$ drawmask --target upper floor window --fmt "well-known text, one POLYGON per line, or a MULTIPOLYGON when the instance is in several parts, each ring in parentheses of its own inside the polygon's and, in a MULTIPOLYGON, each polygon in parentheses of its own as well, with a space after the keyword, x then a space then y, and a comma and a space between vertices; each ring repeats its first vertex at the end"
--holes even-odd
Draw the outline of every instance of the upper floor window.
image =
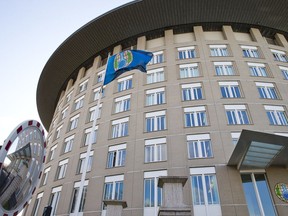
POLYGON ((80 114, 79 114, 75 116, 70 119, 69 128, 69 130, 73 130, 73 129, 77 128, 79 118, 80 114))
POLYGON ((183 64, 179 65, 180 73, 180 78, 186 78, 195 77, 199 77, 200 75, 198 64, 199 63, 194 63, 192 64, 183 64))
POLYGON ((97 108, 96 106, 89 108, 88 121, 91 122, 94 120, 96 111, 96 109, 98 113, 97 114, 97 119, 99 119, 101 115, 102 105, 102 103, 100 104, 98 109, 95 108, 97 108))
POLYGON ((182 91, 182 100, 185 101, 196 100, 203 99, 203 95, 201 83, 194 83, 190 84, 185 84, 181 85, 182 91))
POLYGON ((164 110, 162 111, 153 112, 147 113, 145 115, 146 129, 146 133, 147 132, 159 131, 167 129, 166 126, 166 111, 164 110))
POLYGON ((164 68, 156 68, 158 69, 148 70, 147 73, 146 77, 147 81, 147 85, 148 84, 164 81, 164 68))
POLYGON ((126 155, 126 144, 119 144, 121 145, 110 146, 108 150, 107 167, 107 168, 111 168, 116 167, 123 166, 125 165, 126 155))
POLYGON ((157 52, 153 52, 153 56, 149 63, 150 64, 156 64, 163 63, 164 61, 164 55, 163 51, 159 51, 157 52))
POLYGON ((51 169, 51 167, 49 167, 44 170, 42 180, 40 185, 42 186, 47 184, 48 176, 51 169))
POLYGON ((93 90, 93 101, 95 101, 99 99, 100 95, 101 87, 99 87, 93 90))
POLYGON ((97 73, 97 77, 96 80, 97 78, 97 83, 98 83, 102 82, 104 77, 104 72, 106 71, 100 71, 102 72, 97 73))
POLYGON ((72 91, 68 93, 66 97, 66 103, 67 103, 71 100, 73 91, 72 91))
POLYGON ((216 73, 217 76, 221 76, 236 75, 235 71, 234 70, 232 62, 214 62, 215 69, 216 73))
POLYGON ((259 54, 257 47, 253 46, 243 46, 245 45, 241 46, 243 55, 244 57, 259 58, 260 55, 259 54))
POLYGON ((130 76, 124 77, 117 80, 118 84, 117 83, 117 88, 118 92, 119 92, 133 88, 132 87, 132 80, 133 76, 131 74, 130 76))
POLYGON ((153 105, 157 105, 165 103, 165 88, 163 87, 164 88, 151 89, 146 91, 146 105, 148 106, 153 105))
MULTIPOLYGON (((103 200, 122 200, 123 198, 123 187, 124 175, 117 175, 113 176, 109 176, 105 177, 104 192, 103 196, 103 200)), ((105 209, 105 206, 104 207, 105 209)))
POLYGON ((66 107, 61 113, 61 120, 62 120, 67 116, 68 110, 69 107, 66 107))
POLYGON ((54 159, 57 146, 57 144, 53 146, 52 146, 50 150, 49 158, 49 162, 50 161, 54 159))
POLYGON ((210 49, 210 52, 211 56, 228 56, 229 54, 228 55, 227 45, 209 45, 210 49))
POLYGON ((264 107, 270 123, 272 125, 288 125, 288 121, 286 112, 285 111, 283 106, 271 106, 265 105, 264 107))
POLYGON ((260 97, 260 98, 271 99, 279 99, 279 97, 278 97, 276 89, 273 83, 267 83, 257 82, 255 83, 259 93, 260 97))
POLYGON ((266 68, 264 64, 254 63, 247 63, 249 67, 251 77, 252 76, 258 76, 267 77, 268 75, 266 68))
POLYGON ((58 186, 60 187, 56 187, 52 188, 51 194, 49 200, 49 206, 53 207, 52 208, 51 213, 51 215, 56 215, 56 213, 58 205, 60 198, 62 187, 63 186, 58 186))
POLYGON ((210 135, 208 134, 197 134, 193 135, 189 135, 187 136, 188 154, 189 159, 202 158, 209 158, 213 156, 212 153, 211 142, 210 135))
POLYGON ((271 49, 272 55, 273 53, 274 60, 284 62, 288 62, 288 58, 286 53, 283 51, 275 50, 271 49))
POLYGON ((61 126, 59 126, 56 130, 55 139, 58 139, 60 136, 63 126, 62 124, 61 126))
POLYGON ((181 59, 186 59, 195 58, 196 56, 195 47, 193 46, 189 46, 191 47, 182 47, 177 49, 178 51, 178 58, 181 59))
POLYGON ((241 96, 240 88, 238 82, 219 82, 220 89, 222 97, 225 98, 240 98, 241 96))
POLYGON ((75 136, 73 135, 68 137, 64 140, 64 144, 63 153, 66 153, 71 151, 73 146, 74 138, 75 136))
POLYGON ((145 163, 163 161, 167 160, 167 149, 166 138, 156 138, 158 139, 153 139, 145 140, 145 163))
MULTIPOLYGON (((80 155, 79 161, 78 163, 77 174, 80 174, 84 172, 84 167, 87 153, 83 153, 81 154, 80 155)), ((88 156, 88 161, 86 169, 86 172, 90 172, 92 168, 93 158, 94 151, 90 151, 89 158, 88 156)))
POLYGON ((127 118, 124 118, 112 121, 112 138, 116 138, 126 136, 128 135, 128 127, 129 117, 125 117, 127 118))
MULTIPOLYGON (((77 199, 79 193, 80 185, 81 182, 77 182, 75 183, 74 184, 74 189, 72 195, 71 204, 70 213, 74 213, 75 212, 75 208, 77 199)), ((89 180, 85 180, 83 187, 82 193, 80 201, 79 211, 77 212, 83 212, 86 199, 87 189, 87 185, 88 187, 89 180)))
POLYGON ((65 177, 68 163, 69 159, 64 159, 66 160, 63 160, 59 162, 56 174, 56 179, 61 179, 65 177))
POLYGON ((115 113, 123 112, 126 111, 130 110, 130 106, 131 102, 130 103, 131 95, 127 95, 125 96, 119 97, 114 100, 115 106, 114 104, 115 108, 115 113))
POLYGON ((80 93, 86 90, 88 85, 88 79, 83 82, 79 84, 79 93, 80 93))
MULTIPOLYGON (((86 146, 90 143, 88 142, 91 142, 90 138, 92 130, 92 128, 87 128, 89 129, 85 129, 84 134, 84 146, 86 146)), ((93 138, 92 136, 92 144, 95 144, 97 140, 97 135, 98 125, 96 125, 95 130, 92 134, 93 138)))
POLYGON ((38 194, 37 195, 34 206, 33 205, 32 216, 37 216, 38 214, 40 204, 44 193, 43 192, 38 194))
POLYGON ((74 110, 77 110, 81 108, 82 106, 83 108, 84 100, 84 94, 83 96, 75 100, 74 105, 74 110))
POLYGON ((241 132, 231 132, 231 134, 232 144, 235 145, 237 144, 241 134, 241 132))
POLYGON ((284 67, 280 66, 279 67, 285 80, 288 80, 288 67, 284 67))
POLYGON ((206 111, 205 106, 199 106, 197 107, 190 107, 184 108, 185 126, 186 127, 192 127, 207 126, 208 124, 206 113, 206 111))
POLYGON ((250 124, 250 123, 247 110, 245 105, 224 105, 225 108, 228 121, 228 125, 246 124, 250 124))

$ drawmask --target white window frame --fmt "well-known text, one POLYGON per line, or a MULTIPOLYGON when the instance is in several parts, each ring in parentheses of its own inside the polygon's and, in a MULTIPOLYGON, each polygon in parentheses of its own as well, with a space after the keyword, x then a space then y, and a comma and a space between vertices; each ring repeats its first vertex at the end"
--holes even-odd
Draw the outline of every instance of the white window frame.
POLYGON ((145 151, 144 149, 145 155, 145 160, 144 158, 145 163, 157 162, 162 161, 166 161, 167 159, 167 142, 166 138, 154 138, 156 139, 151 139, 145 140, 145 151))
POLYGON ((184 78, 199 77, 200 75, 199 67, 198 63, 194 63, 190 64, 183 64, 179 65, 180 78, 182 78, 180 79, 184 78))
POLYGON ((105 70, 98 72, 97 75, 96 79, 98 80, 96 80, 97 82, 98 83, 102 82, 104 77, 103 77, 105 70))
POLYGON ((241 92, 239 84, 237 81, 230 81, 228 82, 219 82, 220 90, 222 97, 223 98, 241 98, 241 92), (225 92, 227 96, 228 97, 225 97, 223 96, 221 88, 223 88, 221 87, 225 88, 225 92), (238 88, 239 93, 239 97, 237 97, 237 93, 236 88, 238 88))
POLYGON ((57 149, 57 144, 53 146, 52 146, 50 150, 49 161, 53 160, 55 155, 56 147, 57 149))
POLYGON ((123 189, 122 193, 121 195, 123 199, 124 187, 124 175, 115 175, 113 176, 107 176, 105 177, 105 181, 103 193, 103 199, 107 199, 105 197, 105 192, 106 194, 105 188, 106 184, 112 184, 111 199, 114 200, 123 200, 121 199, 117 199, 116 194, 116 184, 119 183, 123 185, 122 189, 123 189))
POLYGON ((32 211, 32 215, 34 216, 37 216, 38 215, 39 207, 41 203, 42 198, 44 194, 44 192, 40 192, 42 193, 38 193, 36 198, 35 201, 34 206, 32 211))
POLYGON ((149 106, 162 104, 166 103, 165 98, 165 89, 163 86, 162 88, 152 89, 146 90, 146 97, 145 102, 146 100, 146 106, 149 106))
POLYGON ((68 112, 69 106, 67 106, 61 113, 61 120, 62 120, 66 117, 68 112))
POLYGON ((95 101, 99 99, 100 95, 100 93, 101 87, 97 87, 99 88, 95 88, 93 91, 93 101, 95 101))
POLYGON ((178 59, 187 59, 196 58, 196 53, 195 46, 189 46, 187 47, 181 47, 177 48, 178 55, 178 59))
POLYGON ((242 52, 244 57, 255 58, 259 58, 260 56, 258 48, 254 46, 241 45, 240 48, 241 46, 242 52), (244 53, 245 51, 246 55, 245 57, 244 53))
POLYGON ((114 105, 115 109, 114 112, 117 113, 118 113, 130 110, 131 102, 131 94, 127 95, 120 97, 114 99, 114 105))
POLYGON ((78 212, 83 212, 84 207, 86 199, 87 191, 87 187, 89 183, 89 180, 85 180, 83 186, 84 186, 82 192, 79 208, 79 210, 77 211, 75 211, 75 207, 77 200, 78 194, 79 196, 79 191, 81 183, 80 181, 74 183, 74 187, 71 199, 70 209, 69 210, 70 214, 68 215, 72 216, 76 216, 78 212))
POLYGON ((255 84, 257 88, 260 95, 260 98, 267 99, 279 99, 278 93, 276 89, 276 88, 273 83, 267 83, 259 82, 255 82, 255 84), (261 97, 260 91, 261 89, 262 95, 265 97, 261 97), (273 92, 274 90, 274 94, 273 92))
POLYGON ((279 66, 279 70, 280 69, 285 80, 288 80, 288 67, 279 66))
POLYGON ((123 118, 115 120, 112 121, 112 127, 111 131, 112 133, 111 137, 113 138, 117 138, 125 136, 127 136, 129 131, 129 117, 124 117, 126 118, 123 118), (127 127, 127 132, 126 130, 127 127))
POLYGON ((49 175, 49 173, 51 169, 51 167, 47 167, 49 168, 44 169, 41 183, 41 186, 43 186, 47 184, 47 180, 49 175))
POLYGON ((228 62, 228 61, 226 62, 213 62, 215 69, 216 75, 219 76, 231 76, 236 75, 235 68, 234 70, 233 62, 228 62), (216 67, 222 68, 221 69, 221 70, 219 74, 217 74, 217 70, 216 67))
POLYGON ((66 96, 66 103, 67 103, 71 100, 73 91, 69 92, 66 96))
POLYGON ((209 45, 210 51, 210 55, 214 57, 218 57, 229 56, 229 54, 228 50, 227 45, 209 45))
POLYGON ((213 156, 212 144, 211 141, 210 134, 194 134, 192 135, 187 135, 187 139, 188 157, 190 159, 208 158, 212 158, 213 156), (194 155, 193 156, 191 151, 190 153, 190 144, 193 149, 193 152, 196 154, 194 155), (209 141, 208 146, 206 145, 205 141, 209 141), (206 152, 210 151, 210 155, 206 152))
POLYGON ((287 53, 283 51, 278 50, 270 49, 273 55, 274 59, 274 60, 284 62, 288 62, 288 60, 287 53))
POLYGON ((200 100, 204 98, 202 84, 200 83, 191 83, 189 84, 182 84, 181 87, 182 97, 182 101, 200 100), (200 95, 199 92, 199 88, 200 90, 200 95))
POLYGON ((231 134, 232 144, 236 145, 237 144, 241 134, 241 132, 231 132, 231 134))
POLYGON ((158 52, 153 52, 153 56, 149 63, 148 63, 149 65, 153 64, 157 64, 165 62, 164 61, 164 52, 162 51, 156 51, 158 52))
POLYGON ((287 126, 288 124, 288 119, 287 114, 283 106, 265 105, 264 104, 264 108, 268 117, 268 119, 271 125, 287 126), (272 119, 271 120, 274 122, 271 122, 269 117, 269 115, 274 118, 272 119), (268 112, 271 113, 268 115, 268 112), (271 116, 272 114, 273 116, 271 116))
POLYGON ((164 81, 165 79, 164 70, 163 66, 162 68, 157 68, 152 70, 148 70, 147 72, 146 81, 147 84, 150 84, 164 81))
POLYGON ((251 121, 249 117, 248 111, 246 105, 224 105, 225 110, 227 118, 227 121, 229 125, 236 125, 251 124, 251 121), (234 118, 232 124, 229 123, 229 120, 227 112, 229 112, 227 111, 235 113, 234 114, 235 120, 234 118), (245 111, 247 116, 248 123, 242 123, 246 117, 242 116, 242 112, 240 115, 239 111, 245 111))
POLYGON ((255 75, 257 76, 268 77, 268 72, 266 67, 265 64, 261 63, 254 63, 248 62, 247 64, 249 68, 250 74, 251 76, 255 76, 255 75), (252 72, 253 70, 253 74, 252 72))
POLYGON ((184 112, 185 126, 188 127, 189 127, 186 121, 186 114, 189 113, 191 115, 193 115, 195 122, 194 121, 194 126, 189 126, 192 127, 198 127, 207 126, 208 124, 208 120, 207 116, 206 107, 204 106, 198 106, 194 107, 188 107, 184 108, 184 112), (201 119, 199 119, 198 113, 203 113, 205 114, 204 118, 203 122, 204 121, 203 125, 198 123, 200 122, 198 121, 201 121, 201 119))
POLYGON ((70 136, 66 138, 65 137, 64 144, 63 153, 66 153, 71 151, 73 146, 74 140, 75 135, 72 135, 70 136))
POLYGON ((77 128, 80 115, 81 114, 78 114, 70 118, 69 128, 69 132, 70 131, 77 128))
POLYGON ((56 129, 55 138, 56 139, 58 139, 60 137, 61 131, 63 127, 63 125, 61 125, 56 129))
POLYGON ((108 168, 112 168, 121 166, 125 166, 126 157, 127 151, 126 153, 127 144, 121 144, 117 145, 109 146, 108 150, 107 161, 106 167, 108 168), (110 158, 110 155, 113 155, 113 158, 110 158), (112 161, 109 160, 113 159, 112 160, 112 161))
POLYGON ((124 77, 117 80, 117 91, 120 92, 131 89, 133 84, 132 82, 133 78, 133 75, 129 75, 129 76, 124 77), (131 87, 129 83, 130 82, 131 79, 131 87))
POLYGON ((77 110, 83 107, 84 103, 84 99, 85 95, 84 95, 79 98, 75 100, 74 105, 74 110, 77 110))
POLYGON ((58 187, 52 188, 49 204, 52 208, 51 212, 51 216, 52 214, 53 216, 57 214, 56 213, 57 209, 61 194, 62 186, 60 186, 58 187))
POLYGON ((83 92, 83 91, 87 90, 88 84, 89 79, 86 80, 79 84, 79 93, 83 92))
POLYGON ((166 120, 167 122, 166 115, 166 110, 160 110, 162 111, 150 112, 145 114, 145 126, 146 124, 145 128, 146 132, 160 131, 168 129, 167 128, 167 124, 166 120), (164 124, 163 129, 162 126, 162 125, 158 125, 158 118, 164 116, 164 124), (152 131, 148 131, 148 119, 151 119, 151 123, 153 127, 152 131), (159 128, 160 126, 161 126, 161 128, 159 128))
MULTIPOLYGON (((85 152, 86 153, 81 153, 79 159, 77 170, 77 174, 82 174, 83 172, 85 160, 87 153, 85 152)), ((86 172, 90 172, 92 169, 93 159, 94 151, 90 151, 88 159, 87 168, 86 172)))
MULTIPOLYGON (((92 130, 92 127, 85 129, 84 134, 84 142, 83 140, 84 146, 87 146, 89 143, 92 130)), ((94 134, 94 138, 92 144, 95 144, 97 141, 97 135, 98 129, 98 125, 96 125, 95 130, 93 134, 94 134)))
POLYGON ((58 163, 57 172, 57 176, 56 178, 57 180, 65 178, 66 172, 67 172, 67 168, 69 160, 70 159, 65 159, 63 160, 58 163))

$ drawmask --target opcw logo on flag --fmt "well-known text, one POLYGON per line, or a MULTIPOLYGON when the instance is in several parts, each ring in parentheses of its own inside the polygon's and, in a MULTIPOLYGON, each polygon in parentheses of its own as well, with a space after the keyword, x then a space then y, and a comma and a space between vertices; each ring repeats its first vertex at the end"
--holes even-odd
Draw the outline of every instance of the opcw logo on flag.
POLYGON ((129 50, 125 50, 127 51, 124 51, 120 53, 116 54, 114 61, 114 70, 116 71, 125 67, 128 67, 133 60, 133 55, 131 51, 129 50))
POLYGON ((112 56, 109 58, 107 64, 105 77, 103 85, 106 85, 112 81, 126 71, 131 71, 129 70, 137 69, 143 72, 146 72, 146 66, 151 59, 152 59, 153 55, 151 52, 148 52, 140 50, 126 50, 122 52, 112 56))

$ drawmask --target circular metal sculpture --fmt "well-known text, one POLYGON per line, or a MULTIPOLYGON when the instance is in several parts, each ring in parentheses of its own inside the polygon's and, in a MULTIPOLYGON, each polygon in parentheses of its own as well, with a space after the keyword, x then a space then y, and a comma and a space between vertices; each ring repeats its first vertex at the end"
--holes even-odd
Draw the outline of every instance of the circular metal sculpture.
POLYGON ((0 150, 0 215, 11 216, 16 216, 27 204, 32 195, 35 191, 38 181, 42 175, 43 164, 45 160, 46 146, 43 128, 39 122, 32 120, 28 121, 24 121, 14 129, 5 141, 0 150))

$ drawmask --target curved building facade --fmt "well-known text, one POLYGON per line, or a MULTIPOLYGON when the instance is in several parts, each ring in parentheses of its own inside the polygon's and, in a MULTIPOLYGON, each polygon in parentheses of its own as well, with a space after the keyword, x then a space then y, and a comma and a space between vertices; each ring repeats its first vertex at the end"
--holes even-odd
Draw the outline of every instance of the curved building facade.
POLYGON ((158 211, 173 210, 190 209, 190 215, 285 215, 288 207, 287 165, 288 125, 287 105, 288 97, 288 35, 286 1, 225 1, 147 0, 132 2, 109 12, 85 25, 68 38, 52 55, 43 69, 37 89, 37 101, 39 114, 44 125, 49 132, 47 139, 47 157, 40 183, 26 211, 26 215, 42 215, 45 206, 52 206, 52 215, 76 215, 76 199, 81 182, 85 158, 88 159, 86 177, 79 209, 81 215, 107 215, 108 208, 103 200, 124 200, 128 206, 122 210, 122 216, 158 215, 158 211), (103 88, 103 97, 99 97, 108 55, 131 49, 147 50, 155 54, 147 67, 147 74, 134 70, 126 72, 103 88), (97 126, 93 127, 95 112, 99 99, 101 101, 97 118, 97 126), (91 152, 86 151, 91 133, 94 137, 91 152), (182 190, 177 186, 177 179, 186 179, 182 190), (173 196, 180 197, 177 203, 166 201, 173 196), (165 184, 178 189, 172 193, 165 184), (161 178, 164 185, 159 183, 161 178))

